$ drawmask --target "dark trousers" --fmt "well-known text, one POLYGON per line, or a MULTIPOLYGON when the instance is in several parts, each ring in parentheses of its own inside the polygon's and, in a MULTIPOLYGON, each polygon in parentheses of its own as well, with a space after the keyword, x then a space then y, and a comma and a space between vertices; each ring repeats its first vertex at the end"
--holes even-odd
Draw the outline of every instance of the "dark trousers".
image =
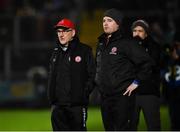
POLYGON ((180 129, 180 99, 179 98, 177 99, 173 99, 175 100, 171 99, 168 103, 169 103, 169 110, 171 125, 171 130, 174 131, 179 131, 180 129))
POLYGON ((114 131, 127 130, 131 130, 130 127, 131 120, 134 109, 135 103, 135 97, 134 95, 130 96, 125 96, 121 95, 119 96, 114 96, 102 98, 102 102, 101 109, 102 118, 105 130, 108 131, 114 131))
POLYGON ((52 109, 51 121, 52 125, 53 131, 86 131, 86 127, 87 113, 87 108, 82 106, 54 106, 52 109))
POLYGON ((147 129, 151 131, 155 130, 158 131, 161 129, 160 116, 160 102, 159 97, 158 97, 154 95, 136 95, 136 103, 135 112, 133 117, 132 126, 133 130, 137 130, 139 121, 140 113, 141 109, 142 110, 145 120, 145 121, 147 125, 147 129))

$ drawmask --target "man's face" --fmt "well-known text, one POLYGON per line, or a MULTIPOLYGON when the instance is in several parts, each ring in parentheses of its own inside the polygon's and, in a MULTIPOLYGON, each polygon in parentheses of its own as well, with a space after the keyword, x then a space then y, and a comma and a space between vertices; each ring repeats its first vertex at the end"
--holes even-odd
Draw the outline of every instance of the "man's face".
POLYGON ((58 30, 57 28, 57 32, 58 38, 61 44, 65 45, 69 43, 68 42, 72 40, 75 35, 75 30, 73 29, 63 29, 59 28, 58 30))
POLYGON ((133 37, 139 36, 141 39, 145 39, 147 37, 147 33, 145 32, 144 28, 140 26, 136 26, 133 30, 133 37))
POLYGON ((111 18, 106 16, 103 18, 103 28, 105 33, 110 34, 111 34, 119 29, 119 25, 111 18))

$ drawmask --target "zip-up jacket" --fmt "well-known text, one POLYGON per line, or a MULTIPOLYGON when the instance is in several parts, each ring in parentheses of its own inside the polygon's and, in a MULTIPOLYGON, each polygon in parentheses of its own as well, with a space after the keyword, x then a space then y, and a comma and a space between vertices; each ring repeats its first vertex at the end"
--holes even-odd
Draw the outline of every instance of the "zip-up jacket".
POLYGON ((54 50, 50 60, 50 67, 48 83, 48 92, 47 90, 48 98, 49 100, 52 105, 87 105, 88 103, 88 98, 90 93, 93 89, 93 85, 95 73, 95 62, 93 57, 92 50, 89 46, 86 45, 81 43, 77 37, 70 42, 70 43, 67 50, 63 51, 61 47, 59 46, 56 48, 54 50))
POLYGON ((137 90, 137 93, 140 95, 153 95, 160 96, 160 45, 153 40, 149 35, 148 37, 147 37, 143 40, 138 37, 135 38, 138 42, 139 45, 141 45, 154 61, 155 62, 155 66, 153 68, 151 78, 141 83, 141 84, 137 90))
POLYGON ((106 34, 102 34, 98 39, 99 39, 99 44, 97 45, 96 58, 96 64, 97 64, 95 81, 98 86, 100 93, 105 96, 109 96, 123 94, 127 88, 134 80, 138 81, 140 86, 142 81, 148 79, 150 76, 152 71, 152 67, 154 64, 153 60, 150 57, 140 45, 138 45, 136 41, 128 39, 123 37, 120 30, 114 32, 108 41, 106 34), (135 70, 137 69, 137 66, 139 70, 135 70))

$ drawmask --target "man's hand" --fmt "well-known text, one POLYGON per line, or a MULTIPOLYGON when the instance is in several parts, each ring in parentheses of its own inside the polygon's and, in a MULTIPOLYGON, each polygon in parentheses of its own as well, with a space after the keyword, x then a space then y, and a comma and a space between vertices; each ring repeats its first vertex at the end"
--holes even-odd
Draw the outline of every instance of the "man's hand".
POLYGON ((138 86, 138 84, 132 83, 126 90, 123 94, 123 95, 127 95, 127 93, 129 97, 130 96, 133 90, 134 91, 138 86))

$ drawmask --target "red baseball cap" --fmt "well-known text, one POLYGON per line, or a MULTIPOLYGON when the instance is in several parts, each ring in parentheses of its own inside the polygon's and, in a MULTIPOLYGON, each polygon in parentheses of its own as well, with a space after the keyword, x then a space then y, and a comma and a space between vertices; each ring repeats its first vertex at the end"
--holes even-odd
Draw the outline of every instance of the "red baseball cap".
POLYGON ((55 25, 55 29, 60 28, 70 28, 75 29, 75 24, 70 20, 65 18, 61 20, 55 25))

